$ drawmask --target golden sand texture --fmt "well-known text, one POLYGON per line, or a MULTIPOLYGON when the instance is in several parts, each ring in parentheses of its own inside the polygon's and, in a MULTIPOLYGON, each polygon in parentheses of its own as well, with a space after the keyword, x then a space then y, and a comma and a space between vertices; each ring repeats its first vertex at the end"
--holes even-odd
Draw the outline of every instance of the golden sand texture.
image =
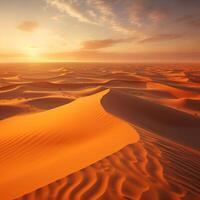
POLYGON ((53 63, 51 64, 0 64, 0 170, 1 174, 0 181, 0 200, 8 200, 12 199, 23 200, 126 200, 199 200, 200 196, 200 141, 200 66, 185 64, 174 65, 164 64, 143 64, 67 63, 53 63))

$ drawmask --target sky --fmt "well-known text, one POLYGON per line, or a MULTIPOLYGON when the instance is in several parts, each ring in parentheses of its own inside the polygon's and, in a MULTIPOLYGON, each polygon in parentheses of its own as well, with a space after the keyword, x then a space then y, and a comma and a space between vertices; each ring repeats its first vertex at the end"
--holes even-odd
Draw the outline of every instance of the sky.
POLYGON ((117 61, 122 62, 152 62, 156 61, 161 62, 200 62, 200 0, 27 0, 8 0, 6 1, 0 1, 0 11, 1 15, 0 22, 0 62, 64 62, 70 61, 113 62, 117 61))

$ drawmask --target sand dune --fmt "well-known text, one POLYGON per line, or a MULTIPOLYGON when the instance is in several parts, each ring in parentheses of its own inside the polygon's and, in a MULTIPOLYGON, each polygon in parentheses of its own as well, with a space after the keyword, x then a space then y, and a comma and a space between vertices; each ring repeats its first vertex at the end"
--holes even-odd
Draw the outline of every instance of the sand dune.
POLYGON ((4 100, 0 101, 0 103, 3 105, 0 105, 0 120, 5 119, 9 117, 15 116, 20 114, 33 113, 40 112, 46 110, 52 109, 69 103, 73 101, 74 99, 70 98, 60 97, 47 96, 49 97, 30 98, 30 100, 24 99, 13 99, 12 101, 10 100, 4 100))
POLYGON ((68 89, 66 90, 80 89, 85 88, 98 86, 98 84, 96 83, 90 82, 86 83, 88 82, 81 83, 83 82, 77 83, 78 82, 70 83, 62 83, 58 84, 49 82, 33 82, 29 84, 27 84, 27 85, 29 89, 32 88, 39 90, 56 90, 56 91, 60 89, 68 89))
POLYGON ((76 91, 78 90, 74 91, 67 91, 64 93, 75 98, 83 97, 86 96, 94 94, 102 91, 106 89, 106 87, 99 86, 97 87, 83 89, 76 91))
POLYGON ((46 96, 51 94, 50 92, 42 90, 39 91, 35 90, 35 91, 30 89, 32 88, 28 87, 26 88, 22 86, 19 86, 12 89, 13 90, 9 90, 2 92, 0 92, 0 99, 8 99, 10 100, 24 98, 29 99, 27 98, 41 97, 46 96))
POLYGON ((181 98, 179 99, 151 99, 155 102, 161 104, 166 105, 173 108, 177 110, 180 110, 191 114, 197 116, 200 112, 200 100, 197 98, 190 99, 186 98, 181 98))
POLYGON ((12 91, 18 89, 19 86, 16 84, 11 84, 13 85, 9 85, 1 87, 0 88, 0 92, 2 93, 3 92, 7 92, 12 91))
POLYGON ((0 185, 0 200, 8 200, 16 198, 20 200, 129 200, 200 200, 200 183, 199 179, 200 159, 200 128, 199 93, 200 89, 199 68, 187 65, 129 64, 79 63, 55 64, 17 64, 0 66, 0 170, 1 174, 0 185))
POLYGON ((182 144, 200 150, 200 145, 199 141, 200 139, 200 118, 197 118, 184 112, 178 111, 172 108, 167 107, 163 105, 157 104, 145 99, 135 96, 126 94, 115 90, 112 90, 109 94, 105 95, 102 100, 102 103, 106 111, 110 112, 118 116, 131 123, 135 124, 158 134, 164 135, 164 136, 182 144), (120 108, 123 107, 123 109, 120 108))
POLYGON ((151 82, 150 81, 147 85, 148 88, 152 89, 156 89, 170 92, 172 94, 176 97, 179 98, 187 97, 190 98, 194 97, 198 97, 199 95, 198 93, 196 94, 190 91, 187 91, 176 88, 171 86, 158 83, 151 82))
POLYGON ((186 99, 184 103, 184 105, 188 108, 192 110, 197 111, 199 112, 200 110, 200 99, 186 99))
POLYGON ((136 142, 139 138, 138 134, 133 128, 123 121, 116 118, 105 112, 100 103, 101 98, 109 91, 104 91, 97 94, 79 99, 70 104, 59 107, 45 112, 16 117, 0 122, 0 127, 2 134, 0 144, 0 170, 2 174, 0 182, 0 193, 3 200, 12 199, 49 183, 59 178, 63 177, 111 154, 128 144, 136 142), (105 148, 102 149, 102 143, 105 148))
POLYGON ((200 161, 199 156, 185 148, 153 134, 142 129, 137 129, 141 136, 141 139, 138 143, 127 146, 118 152, 111 155, 102 160, 97 162, 90 166, 68 176, 62 179, 60 179, 44 187, 42 187, 31 193, 25 195, 15 200, 34 200, 53 199, 64 200, 68 199, 77 200, 97 200, 95 199, 104 200, 123 200, 127 199, 140 200, 138 199, 144 200, 157 199, 161 200, 165 199, 170 200, 183 200, 187 199, 198 200, 199 198, 200 182, 198 178, 199 173, 198 169, 200 165, 200 161), (177 162, 179 163, 177 168, 177 162))
POLYGON ((58 107, 59 106, 61 106, 69 103, 73 101, 73 99, 65 98, 51 97, 47 97, 45 98, 39 98, 31 100, 25 102, 26 105, 30 105, 36 107, 36 108, 46 110, 58 107))
POLYGON ((23 114, 21 113, 26 113, 27 111, 27 109, 23 107, 18 106, 6 105, 0 105, 0 120, 16 115, 23 114))
POLYGON ((113 88, 114 87, 126 87, 139 88, 137 87, 141 88, 145 88, 146 87, 146 83, 142 81, 125 80, 116 79, 116 80, 114 79, 112 80, 111 80, 107 82, 104 84, 105 86, 113 88))

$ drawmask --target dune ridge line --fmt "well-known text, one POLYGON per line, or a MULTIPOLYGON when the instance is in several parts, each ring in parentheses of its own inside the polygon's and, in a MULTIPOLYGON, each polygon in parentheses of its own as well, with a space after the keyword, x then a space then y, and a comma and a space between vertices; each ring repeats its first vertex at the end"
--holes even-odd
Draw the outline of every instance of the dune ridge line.
POLYGON ((61 106, 54 109, 39 113, 13 117, 0 122, 0 129, 2 134, 0 144, 0 170, 2 175, 0 181, 0 190, 1 198, 5 200, 15 198, 68 175, 110 155, 131 143, 135 143, 139 140, 139 136, 134 128, 124 121, 113 116, 105 111, 101 104, 102 97, 110 91, 106 90, 99 93, 86 97, 82 97, 67 105, 61 106))

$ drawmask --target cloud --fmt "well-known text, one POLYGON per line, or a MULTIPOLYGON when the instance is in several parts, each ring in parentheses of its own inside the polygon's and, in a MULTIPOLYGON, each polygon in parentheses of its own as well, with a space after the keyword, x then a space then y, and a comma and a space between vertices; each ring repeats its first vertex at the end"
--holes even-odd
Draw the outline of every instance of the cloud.
POLYGON ((157 23, 162 21, 168 18, 169 17, 167 17, 171 10, 168 4, 163 5, 163 1, 159 0, 134 0, 131 5, 130 5, 127 13, 128 13, 131 23, 139 27, 144 26, 152 25, 152 23, 157 23))
POLYGON ((66 13, 72 17, 73 17, 77 19, 82 22, 93 23, 94 23, 93 21, 88 18, 90 17, 88 17, 83 13, 82 12, 79 7, 75 2, 71 1, 55 0, 47 0, 47 3, 51 5, 52 6, 56 7, 60 12, 65 13, 66 13))
POLYGON ((154 36, 148 37, 138 42, 141 43, 152 43, 161 42, 173 40, 177 39, 181 37, 181 35, 177 34, 159 34, 154 36))
MULTIPOLYGON (((145 34, 152 32, 152 29, 158 30, 159 26, 163 26, 164 23, 160 23, 164 21, 166 25, 172 28, 176 26, 175 18, 176 19, 186 14, 190 14, 199 13, 200 0, 175 0, 171 1, 159 0, 46 0, 48 5, 57 8, 60 12, 70 16, 76 19, 80 22, 101 26, 112 29, 114 31, 124 34, 139 34, 145 31, 145 34)), ((200 21, 196 20, 191 21, 191 24, 198 26, 200 21)))
POLYGON ((196 19, 194 19, 189 22, 190 25, 195 26, 200 28, 200 18, 196 19))
POLYGON ((4 59, 5 57, 5 59, 9 58, 13 59, 11 58, 20 58, 24 56, 25 55, 20 53, 14 52, 11 52, 7 53, 0 53, 0 59, 4 59))
POLYGON ((153 11, 149 13, 149 17, 153 22, 158 23, 166 19, 167 19, 168 13, 168 12, 163 9, 156 9, 158 10, 154 9, 156 10, 151 10, 153 11))
POLYGON ((188 14, 190 15, 185 15, 177 19, 178 22, 186 24, 191 26, 200 27, 200 16, 196 15, 188 14))
POLYGON ((55 21, 60 21, 63 17, 63 15, 57 15, 50 18, 55 21))
POLYGON ((87 50, 91 49, 90 50, 92 49, 93 50, 105 48, 113 46, 117 44, 122 43, 132 42, 135 38, 131 37, 130 38, 126 38, 114 39, 96 40, 92 40, 86 41, 83 43, 83 49, 89 49, 87 50))
POLYGON ((98 0, 82 0, 78 1, 66 0, 46 0, 48 4, 52 6, 57 8, 60 12, 65 13, 81 22, 102 26, 103 25, 108 27, 118 32, 121 32, 125 34, 128 34, 133 32, 130 27, 126 26, 124 26, 115 10, 114 5, 114 1, 98 0))
POLYGON ((95 62, 99 61, 108 62, 143 62, 141 63, 148 62, 200 62, 200 53, 198 52, 185 53, 175 52, 164 52, 142 53, 138 53, 122 52, 124 53, 111 52, 95 51, 97 50, 92 51, 88 51, 80 50, 81 51, 68 52, 52 53, 44 55, 42 56, 45 58, 49 60, 56 61, 56 60, 63 61, 82 61, 95 62))
POLYGON ((117 22, 114 20, 110 20, 110 25, 113 30, 120 32, 124 34, 131 34, 135 33, 135 31, 129 27, 126 27, 122 25, 118 22, 117 22))
POLYGON ((194 19, 194 16, 192 14, 189 14, 182 16, 177 19, 178 22, 187 22, 194 19))
POLYGON ((20 23, 17 27, 17 29, 18 29, 25 32, 34 32, 39 26, 39 24, 35 21, 24 21, 20 23))

